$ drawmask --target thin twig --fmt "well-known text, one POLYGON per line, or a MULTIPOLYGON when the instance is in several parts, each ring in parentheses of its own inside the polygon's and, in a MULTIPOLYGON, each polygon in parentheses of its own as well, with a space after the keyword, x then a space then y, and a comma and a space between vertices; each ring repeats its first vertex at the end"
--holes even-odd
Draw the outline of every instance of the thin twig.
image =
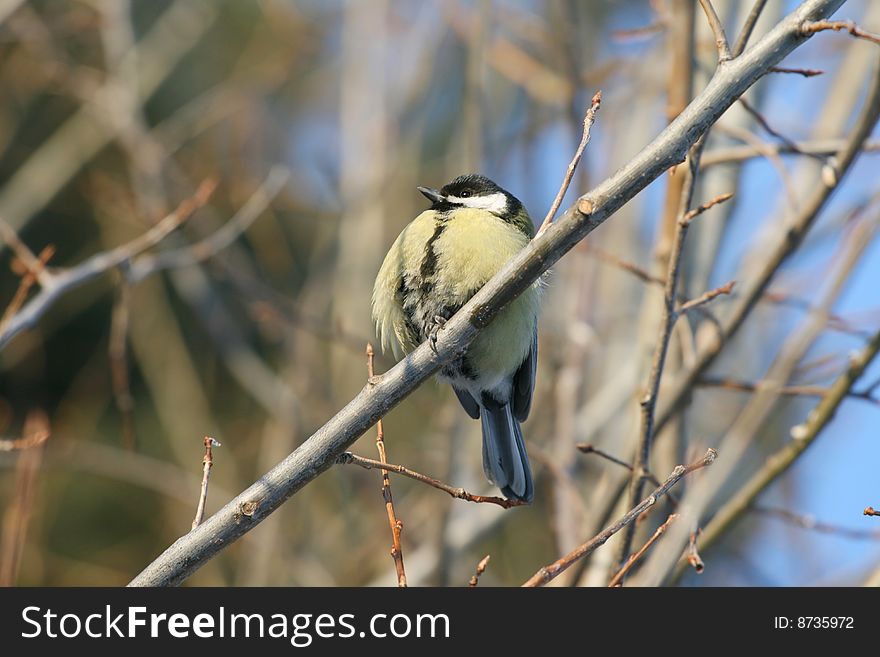
POLYGON ((572 160, 569 164, 561 186, 537 233, 542 233, 552 222, 560 206, 584 151, 590 140, 592 126, 601 104, 601 91, 597 91, 591 101, 590 107, 587 111, 583 123, 583 131, 581 140, 572 160))
MULTIPOLYGON (((777 394, 785 396, 796 396, 822 398, 830 392, 830 388, 826 386, 810 385, 794 385, 779 387, 772 382, 761 380, 754 382, 726 378, 708 377, 700 380, 696 385, 701 386, 712 387, 744 392, 757 392, 764 389, 771 388, 777 394)), ((873 396, 870 390, 862 390, 860 391, 849 391, 846 397, 865 401, 872 404, 880 405, 880 399, 873 396)))
POLYGON ((522 585, 526 587, 536 587, 545 585, 564 571, 577 561, 590 554, 610 539, 615 534, 632 523, 643 513, 650 508, 677 483, 686 475, 712 464, 717 456, 717 452, 713 449, 709 449, 703 458, 687 466, 678 465, 667 479, 647 497, 621 518, 585 543, 553 563, 541 568, 522 585))
POLYGON ((203 440, 205 451, 203 458, 203 471, 200 492, 200 496, 195 516, 190 529, 194 529, 201 524, 204 517, 205 508, 207 499, 209 478, 213 463, 213 455, 212 448, 222 446, 219 442, 209 436, 205 436, 203 440))
POLYGON ((478 586, 479 579, 484 572, 490 560, 490 555, 486 555, 478 564, 476 568, 475 574, 469 579, 468 587, 472 588, 478 586))
POLYGON ((454 498, 475 503, 485 503, 498 505, 506 509, 527 504, 520 500, 492 496, 474 495, 461 488, 451 486, 431 477, 414 471, 400 465, 385 463, 356 455, 350 452, 345 452, 336 459, 336 464, 343 465, 349 464, 359 466, 366 469, 378 469, 402 475, 428 485, 445 492, 454 498))
POLYGON ((583 243, 583 249, 588 253, 600 260, 615 266, 631 274, 643 282, 662 286, 666 283, 663 278, 652 274, 645 268, 624 259, 591 243, 583 243))
POLYGON ((667 24, 664 20, 659 20, 644 26, 635 28, 615 30, 611 32, 611 39, 618 41, 626 41, 634 39, 646 38, 664 30, 667 28, 667 24))
MULTIPOLYGON (((686 212, 680 221, 680 223, 686 226, 695 218, 714 206, 727 201, 733 197, 733 193, 723 193, 713 198, 697 207, 686 212)), ((699 162, 696 162, 694 166, 697 170, 699 167, 699 162)))
MULTIPOLYGON (((815 532, 840 536, 845 538, 861 540, 880 540, 880 530, 862 530, 820 521, 811 515, 800 514, 785 508, 769 507, 761 505, 753 505, 749 511, 780 519, 796 527, 815 532)), ((879 511, 876 515, 880 515, 879 511)))
POLYGON ((27 298, 28 294, 33 286, 40 278, 41 273, 46 274, 45 266, 56 251, 54 245, 47 245, 41 252, 36 261, 35 268, 31 268, 20 259, 12 261, 14 264, 20 263, 24 270, 21 274, 21 280, 16 292, 0 319, 0 332, 7 323, 20 309, 27 298))
MULTIPOLYGON (((402 522, 396 516, 388 471, 385 467, 387 461, 384 440, 383 420, 379 419, 376 424, 377 429, 376 444, 380 459, 378 463, 382 470, 382 492, 392 536, 392 547, 390 552, 397 572, 398 586, 402 588, 407 587, 407 583, 401 541, 402 522)), ((368 342, 366 348, 368 380, 374 380, 375 376, 374 367, 374 352, 372 344, 368 342)))
POLYGON ((11 439, 0 439, 0 452, 8 452, 26 450, 40 445, 49 439, 50 434, 48 422, 35 422, 26 425, 21 438, 11 439))
POLYGON ((694 570, 698 574, 702 574, 705 569, 705 565, 699 553, 697 546, 697 539, 701 532, 700 527, 696 527, 690 534, 688 546, 686 554, 686 561, 694 570))
POLYGON ((9 443, 15 443, 14 449, 20 450, 15 467, 15 483, 11 500, 3 514, 2 531, 0 531, 0 586, 6 587, 15 585, 18 574, 24 549, 27 530, 33 505, 35 487, 43 457, 43 445, 51 434, 47 416, 42 411, 33 411, 27 416, 22 438, 15 441, 3 441, 9 443))
POLYGON ((732 56, 734 58, 739 57, 744 51, 763 10, 768 0, 756 0, 737 39, 733 49, 732 56))
POLYGON ((776 66, 769 69, 770 73, 796 74, 808 78, 823 75, 825 71, 817 69, 798 68, 780 67, 776 66))
POLYGON ((700 3, 706 15, 707 20, 714 36, 715 42, 719 57, 718 62, 721 64, 731 60, 731 53, 729 43, 722 24, 712 4, 711 0, 700 0, 700 3))
POLYGON ((759 150, 762 156, 767 159, 777 172, 782 183, 790 208, 797 210, 800 197, 782 158, 772 148, 768 148, 765 142, 761 141, 751 130, 738 126, 721 125, 716 127, 720 132, 725 133, 734 138, 743 141, 748 145, 759 150))
POLYGON ((873 507, 869 506, 864 509, 863 514, 863 515, 868 516, 880 516, 880 510, 875 510, 873 507))
POLYGON ((796 142, 790 139, 771 126, 768 120, 748 101, 743 97, 737 100, 743 108, 752 116, 767 133, 781 141, 788 149, 801 155, 811 157, 823 162, 826 158, 798 151, 796 142))
POLYGON ((837 21, 821 20, 806 23, 802 29, 802 34, 812 34, 825 30, 846 31, 851 35, 855 37, 867 40, 880 45, 880 35, 874 34, 866 31, 861 28, 852 20, 845 20, 837 21))
POLYGON ((698 297, 690 300, 681 305, 676 312, 679 316, 689 311, 697 309, 710 302, 719 296, 731 294, 735 285, 735 281, 730 281, 725 284, 715 289, 706 292, 698 297))
POLYGON ((52 276, 45 268, 46 260, 42 255, 36 256, 19 237, 13 228, 4 219, 0 218, 0 237, 13 251, 16 257, 31 276, 42 285, 50 284, 52 276))
MULTIPOLYGON (((834 138, 817 140, 795 141, 791 147, 785 144, 765 142, 754 145, 742 145, 713 149, 704 153, 701 162, 701 169, 719 165, 742 162, 759 157, 766 157, 770 155, 794 155, 830 157, 838 153, 845 144, 845 139, 834 138)), ((862 153, 875 153, 880 152, 880 140, 866 140, 862 149, 862 153)))
MULTIPOLYGON (((626 469, 632 474, 633 468, 632 464, 626 462, 612 455, 589 444, 582 443, 575 446, 580 452, 587 454, 594 454, 614 464, 622 467, 626 469)), ((656 487, 661 485, 660 481, 653 473, 649 471, 646 476, 648 481, 656 487)), ((678 499, 672 492, 668 492, 666 496, 673 507, 678 507, 678 499)))
POLYGON ((576 445, 576 448, 581 452, 585 454, 595 454, 608 461, 632 471, 632 465, 621 459, 612 455, 609 453, 590 444, 581 443, 576 445))
POLYGON ((621 586, 624 577, 634 565, 663 534, 669 526, 672 523, 679 518, 679 514, 673 513, 668 517, 666 521, 657 528, 654 533, 641 548, 630 556, 627 561, 610 580, 608 587, 613 588, 621 586))

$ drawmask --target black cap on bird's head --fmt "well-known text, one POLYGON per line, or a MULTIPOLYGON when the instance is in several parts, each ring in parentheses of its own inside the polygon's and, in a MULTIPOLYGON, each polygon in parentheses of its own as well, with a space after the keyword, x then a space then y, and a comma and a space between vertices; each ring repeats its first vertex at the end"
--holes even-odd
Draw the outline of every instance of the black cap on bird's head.
POLYGON ((504 218, 518 214, 522 210, 522 205, 518 199, 485 176, 478 174, 467 174, 456 178, 438 190, 425 187, 418 187, 419 191, 432 202, 432 209, 439 211, 445 211, 463 207, 486 210, 500 217, 504 218))

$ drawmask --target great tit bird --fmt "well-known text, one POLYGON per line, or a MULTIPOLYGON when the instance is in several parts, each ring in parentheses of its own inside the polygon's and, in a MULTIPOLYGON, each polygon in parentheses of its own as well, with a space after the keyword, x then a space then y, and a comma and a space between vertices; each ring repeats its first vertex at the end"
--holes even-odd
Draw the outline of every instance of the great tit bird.
MULTIPOLYGON (((532 238, 535 228, 521 201, 482 175, 471 174, 458 177, 440 189, 417 188, 432 204, 405 227, 393 244, 378 273, 372 297, 372 313, 383 348, 390 346, 396 354, 410 351, 427 339, 436 337, 436 331, 532 238)), ((506 498, 531 502, 534 495, 532 476, 520 426, 529 414, 536 374, 539 291, 537 283, 504 308, 476 338, 461 358, 444 366, 437 377, 451 385, 465 411, 473 418, 482 420, 483 466, 487 478, 500 488, 506 498)))

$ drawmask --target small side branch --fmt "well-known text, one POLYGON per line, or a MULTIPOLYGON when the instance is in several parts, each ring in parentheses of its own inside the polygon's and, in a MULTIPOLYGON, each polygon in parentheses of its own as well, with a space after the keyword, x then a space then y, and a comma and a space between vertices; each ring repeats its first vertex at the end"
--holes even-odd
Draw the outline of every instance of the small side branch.
POLYGON ((542 233, 552 222, 560 206, 584 151, 590 140, 591 134, 591 129, 601 104, 601 91, 597 91, 591 100, 591 105, 586 114, 583 123, 583 131, 581 140, 573 158, 568 166, 563 182, 553 202, 538 231, 538 234, 542 233))
POLYGON ((657 488, 646 498, 621 518, 585 543, 555 562, 538 570, 532 577, 523 584, 524 587, 536 587, 545 585, 567 569, 577 561, 590 554, 610 539, 615 534, 632 523, 641 515, 651 507, 685 476, 695 471, 710 465, 716 460, 717 452, 713 449, 709 449, 703 458, 687 466, 678 465, 663 484, 657 488))
MULTIPOLYGON (((609 453, 594 447, 593 445, 581 443, 575 446, 578 450, 585 454, 594 454, 614 464, 622 467, 632 473, 634 469, 632 465, 614 456, 609 453)), ((660 487, 661 483, 653 473, 649 471, 646 475, 647 480, 656 487, 660 487)), ((670 503, 675 507, 678 505, 678 498, 670 491, 666 496, 670 503)))
POLYGON ((596 454, 602 458, 622 467, 632 472, 632 465, 613 455, 590 444, 581 443, 576 445, 576 448, 581 452, 585 454, 596 454))
POLYGON ((0 237, 13 251, 27 274, 42 285, 47 285, 51 283, 52 276, 45 268, 46 261, 52 254, 47 257, 35 255, 19 237, 15 231, 4 219, 0 218, 0 237))
POLYGON ((697 539, 702 530, 698 527, 695 527, 694 531, 691 532, 688 546, 686 554, 687 563, 692 567, 697 574, 702 574, 705 569, 705 565, 699 553, 697 546, 697 539))
MULTIPOLYGON (((780 155, 786 155, 819 156, 823 158, 831 157, 838 153, 845 144, 845 139, 824 139, 820 140, 797 141, 791 146, 774 142, 763 142, 753 145, 740 145, 715 149, 704 154, 701 160, 701 167, 704 169, 722 164, 726 164, 742 162, 759 157, 768 157, 780 155)), ((880 149, 880 140, 866 140, 860 150, 861 153, 877 153, 880 149)))
POLYGON ((818 76, 824 74, 824 70, 803 68, 780 67, 776 66, 769 69, 769 73, 797 74, 807 78, 818 76))
POLYGON ((622 581, 624 577, 635 564, 665 532, 668 527, 679 517, 679 514, 671 514, 664 523, 659 526, 645 544, 636 552, 629 557, 627 561, 612 578, 607 586, 610 588, 622 586, 622 581))
POLYGON ((824 20, 808 22, 802 28, 802 34, 809 35, 826 30, 841 31, 845 31, 854 37, 864 39, 880 45, 880 35, 869 32, 861 28, 852 20, 832 21, 824 20))
MULTIPOLYGON (((697 382, 697 386, 703 386, 743 392, 756 392, 766 389, 772 389, 776 394, 784 396, 822 398, 830 392, 830 388, 826 386, 808 385, 794 385, 781 387, 770 381, 761 380, 754 382, 723 378, 707 377, 697 382)), ((847 397, 880 406, 880 398, 874 397, 870 390, 852 391, 847 392, 847 397)))
MULTIPOLYGON (((403 588, 407 587, 407 583, 401 541, 402 522, 396 516, 388 471, 383 466, 387 463, 384 441, 384 433, 382 420, 378 419, 376 426, 377 427, 376 444, 380 459, 379 466, 383 468, 382 473, 382 492, 392 536, 392 542, 391 555, 396 569, 399 587, 403 588)), ((375 380, 374 363, 374 352, 372 344, 368 342, 366 348, 368 380, 375 380)))
POLYGON ((804 156, 812 157, 824 163, 825 158, 800 151, 798 149, 797 143, 790 139, 770 125, 769 121, 748 101, 743 96, 737 100, 746 111, 761 127, 765 131, 772 136, 778 139, 786 147, 790 150, 804 156))
MULTIPOLYGON (((47 281, 51 282, 52 278, 45 267, 55 252, 55 246, 49 245, 43 249, 34 263, 30 263, 22 259, 20 255, 16 256, 17 260, 13 260, 13 270, 21 276, 21 280, 15 294, 0 319, 0 333, 6 325, 19 311, 26 300, 31 289, 37 281, 47 281)), ((6 226, 5 222, 0 219, 0 226, 6 226)), ((13 244, 8 238, 6 243, 13 244)))
MULTIPOLYGON (((854 540, 868 540, 875 541, 880 540, 880 530, 864 530, 821 521, 811 514, 802 514, 784 507, 771 507, 760 505, 753 505, 750 510, 755 513, 781 520, 792 526, 819 533, 833 535, 854 540)), ((880 511, 870 514, 864 515, 880 515, 880 511)), ((865 511, 874 511, 870 506, 865 511)))
POLYGON ((342 465, 349 464, 358 466, 367 469, 377 469, 402 475, 428 485, 445 492, 454 498, 475 503, 486 503, 498 505, 506 509, 527 504, 523 501, 514 499, 510 500, 501 497, 477 495, 468 492, 462 488, 451 486, 429 476, 411 470, 401 465, 392 464, 362 457, 349 452, 345 452, 336 459, 336 463, 342 465))
POLYGON ((473 588, 477 586, 481 576, 485 571, 488 564, 490 560, 490 555, 486 555, 479 563, 474 574, 469 581, 468 586, 469 588, 473 588))
POLYGON ((203 521, 208 491, 208 486, 210 474, 213 464, 213 457, 212 448, 222 446, 219 442, 209 436, 205 436, 203 440, 205 449, 205 453, 203 459, 203 472, 200 492, 200 496, 196 512, 192 525, 193 530, 203 521))
MULTIPOLYGON (((723 193, 713 198, 697 207, 690 210, 686 213, 680 221, 681 226, 687 226, 697 217, 718 204, 728 201, 733 197, 733 193, 723 193)), ((699 162, 696 162, 694 166, 699 169, 699 162)))
POLYGON ((731 294, 735 285, 735 281, 730 281, 725 284, 715 289, 706 292, 698 297, 690 300, 681 305, 677 312, 679 316, 689 311, 697 309, 712 301, 719 296, 731 294))
POLYGON ((0 527, 0 587, 9 587, 16 583, 23 553, 44 451, 43 446, 51 433, 47 417, 42 411, 32 411, 26 419, 22 438, 4 442, 7 448, 19 451, 15 467, 15 482, 10 501, 2 516, 0 527))
POLYGON ((875 516, 880 517, 880 510, 875 510, 873 507, 869 506, 864 509, 863 514, 866 516, 875 516))
POLYGON ((734 46, 732 54, 734 58, 738 57, 744 51, 768 0, 756 0, 734 46))
POLYGON ((712 4, 711 0, 699 0, 706 16, 707 20, 715 38, 715 42, 719 57, 719 65, 732 59, 729 43, 722 24, 712 4))

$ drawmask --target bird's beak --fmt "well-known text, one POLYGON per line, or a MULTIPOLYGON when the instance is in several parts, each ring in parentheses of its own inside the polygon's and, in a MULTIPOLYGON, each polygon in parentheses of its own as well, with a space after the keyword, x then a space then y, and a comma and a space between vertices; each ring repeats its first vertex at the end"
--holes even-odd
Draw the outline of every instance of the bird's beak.
POLYGON ((432 188, 422 187, 420 186, 416 188, 427 198, 433 203, 441 203, 446 200, 444 196, 437 190, 432 188))

